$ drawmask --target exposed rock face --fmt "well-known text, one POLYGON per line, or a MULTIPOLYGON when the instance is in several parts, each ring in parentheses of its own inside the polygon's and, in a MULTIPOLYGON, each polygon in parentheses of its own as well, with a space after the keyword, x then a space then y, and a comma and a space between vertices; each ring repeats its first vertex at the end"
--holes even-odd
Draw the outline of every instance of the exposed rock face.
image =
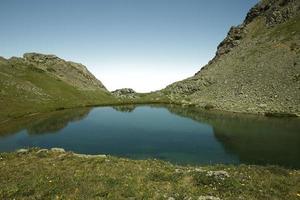
POLYGON ((59 78, 80 89, 85 90, 91 90, 102 89, 106 90, 102 83, 92 74, 90 73, 84 65, 77 63, 61 59, 54 55, 47 55, 32 53, 27 53, 23 56, 26 61, 33 63, 37 63, 39 67, 54 75, 59 78))
MULTIPOLYGON (((265 18, 267 27, 271 27, 285 22, 299 13, 300 8, 299 3, 295 2, 298 0, 263 0, 256 5, 252 8, 251 8, 242 24, 238 26, 232 26, 229 31, 227 37, 218 45, 216 55, 208 64, 211 64, 218 59, 224 54, 229 53, 234 47, 238 46, 245 35, 247 33, 246 26, 259 17, 265 18)), ((198 74, 199 72, 195 73, 198 74)))
POLYGON ((232 27, 228 33, 227 37, 221 42, 217 49, 216 56, 194 76, 167 86, 163 91, 176 103, 188 102, 203 107, 207 105, 213 105, 214 109, 219 109, 237 112, 259 113, 272 112, 296 113, 300 114, 300 84, 298 76, 300 72, 300 1, 294 0, 263 0, 251 9, 242 24, 236 27, 232 27))
POLYGON ((216 57, 215 59, 219 58, 222 55, 227 53, 231 51, 231 49, 238 45, 239 44, 241 39, 242 39, 244 34, 245 34, 245 30, 243 25, 239 25, 241 26, 233 27, 235 26, 231 27, 231 28, 226 38, 219 44, 217 48, 216 57))
POLYGON ((28 64, 32 64, 35 67, 41 69, 66 82, 73 86, 77 87, 78 89, 85 90, 95 90, 99 89, 106 90, 104 86, 94 75, 90 73, 84 65, 70 61, 66 61, 54 55, 47 55, 35 53, 24 53, 23 58, 28 64))
POLYGON ((118 89, 112 92, 113 95, 120 98, 129 98, 134 99, 132 98, 137 98, 136 93, 133 89, 129 88, 121 88, 123 89, 118 89))
POLYGON ((298 2, 297 4, 297 0, 263 0, 253 7, 248 13, 244 22, 244 24, 248 24, 252 22, 253 20, 259 16, 261 16, 265 17, 267 26, 274 26, 274 25, 282 23, 288 20, 296 15, 300 8, 298 2))

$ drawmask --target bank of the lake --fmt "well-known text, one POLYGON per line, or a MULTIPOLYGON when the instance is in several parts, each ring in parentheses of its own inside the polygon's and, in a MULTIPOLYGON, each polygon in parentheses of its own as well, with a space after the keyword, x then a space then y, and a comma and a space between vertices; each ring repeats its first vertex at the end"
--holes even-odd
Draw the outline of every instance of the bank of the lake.
POLYGON ((299 199, 300 195, 300 170, 290 170, 272 166, 257 166, 241 165, 237 166, 227 165, 219 165, 195 167, 184 167, 173 165, 169 163, 157 160, 132 160, 108 156, 86 156, 64 151, 62 149, 46 150, 34 149, 22 150, 18 152, 6 153, 0 153, 0 198, 3 199, 170 199, 248 199, 299 199))

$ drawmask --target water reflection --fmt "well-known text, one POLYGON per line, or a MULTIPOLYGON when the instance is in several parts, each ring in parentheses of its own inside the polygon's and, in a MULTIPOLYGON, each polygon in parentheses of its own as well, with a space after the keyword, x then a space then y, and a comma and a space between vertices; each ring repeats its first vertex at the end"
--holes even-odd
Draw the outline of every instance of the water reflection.
POLYGON ((31 135, 43 134, 50 133, 55 133, 59 131, 64 128, 71 122, 79 121, 86 117, 92 108, 77 108, 75 109, 69 109, 52 112, 44 114, 40 114, 27 117, 13 120, 3 124, 0 124, 0 137, 6 136, 17 133, 22 130, 26 129, 27 133, 31 135))
POLYGON ((120 106, 113 106, 111 107, 117 111, 122 112, 133 112, 137 106, 135 105, 122 105, 120 106))
POLYGON ((300 168, 300 120, 296 118, 290 118, 286 119, 280 118, 267 118, 262 116, 246 115, 223 113, 217 113, 209 112, 195 108, 191 108, 183 109, 177 106, 168 106, 168 109, 175 114, 193 119, 201 123, 209 123, 213 128, 215 137, 222 143, 226 151, 227 152, 238 156, 240 162, 250 164, 263 164, 261 165, 269 164, 300 168))
POLYGON ((165 105, 141 106, 136 107, 137 106, 122 106, 91 108, 86 108, 65 110, 23 118, 0 125, 0 151, 9 151, 19 148, 30 146, 36 146, 49 148, 55 146, 61 147, 78 152, 95 154, 103 153, 140 159, 145 158, 158 158, 181 164, 198 164, 221 163, 273 164, 289 167, 300 168, 300 119, 277 119, 246 115, 210 112, 194 108, 185 108, 178 106, 165 105))

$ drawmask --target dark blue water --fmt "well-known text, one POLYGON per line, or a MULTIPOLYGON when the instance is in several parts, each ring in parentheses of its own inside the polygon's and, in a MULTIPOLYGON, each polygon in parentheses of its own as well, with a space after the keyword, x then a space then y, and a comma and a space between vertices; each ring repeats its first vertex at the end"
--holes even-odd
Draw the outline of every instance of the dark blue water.
POLYGON ((160 107, 144 106, 124 106, 122 107, 106 107, 88 108, 67 110, 29 117, 12 121, 0 125, 0 151, 13 151, 20 148, 29 147, 40 147, 44 148, 59 147, 80 153, 95 154, 107 154, 137 159, 156 158, 180 164, 206 164, 225 163, 237 164, 241 163, 266 165, 270 164, 296 168, 300 168, 300 124, 298 119, 283 120, 279 119, 270 119, 254 116, 247 116, 210 113, 192 108, 186 108, 175 106, 160 107))

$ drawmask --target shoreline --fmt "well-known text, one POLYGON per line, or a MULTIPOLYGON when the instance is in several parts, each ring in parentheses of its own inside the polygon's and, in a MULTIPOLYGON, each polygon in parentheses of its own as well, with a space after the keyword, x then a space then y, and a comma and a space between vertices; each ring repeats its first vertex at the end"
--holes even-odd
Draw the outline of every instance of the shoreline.
POLYGON ((127 102, 109 103, 91 104, 74 106, 70 107, 59 107, 55 108, 45 111, 30 113, 29 111, 23 114, 22 114, 15 116, 10 116, 12 117, 1 121, 0 120, 0 125, 10 121, 24 118, 40 114, 45 114, 57 111, 81 108, 90 107, 98 107, 119 106, 126 106, 139 105, 137 106, 146 105, 163 105, 188 107, 192 107, 200 109, 204 111, 222 113, 242 115, 261 116, 259 117, 263 116, 269 118, 300 118, 300 114, 292 113, 270 112, 251 112, 235 111, 231 111, 219 109, 213 108, 215 109, 207 109, 207 108, 192 104, 182 104, 174 102, 160 101, 150 101, 148 102, 127 102))

